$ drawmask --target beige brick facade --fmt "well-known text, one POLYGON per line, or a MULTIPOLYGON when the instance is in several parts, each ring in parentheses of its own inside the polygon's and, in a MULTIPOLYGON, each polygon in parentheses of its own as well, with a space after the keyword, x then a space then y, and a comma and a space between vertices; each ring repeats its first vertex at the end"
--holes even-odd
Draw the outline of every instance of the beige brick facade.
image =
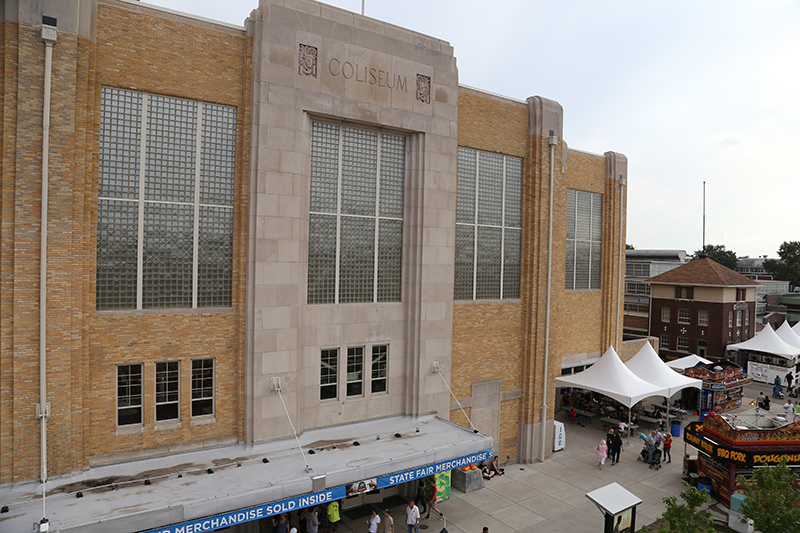
MULTIPOLYGON (((516 101, 462 87, 459 94, 458 145, 523 158, 523 230, 521 300, 486 302, 457 302, 454 308, 453 346, 453 391, 463 404, 472 405, 472 383, 489 378, 500 378, 502 392, 496 410, 501 422, 495 451, 500 457, 527 462, 541 457, 542 389, 547 389, 546 424, 551 425, 555 406, 555 378, 561 375, 562 359, 597 356, 621 340, 621 305, 620 294, 624 236, 624 198, 621 194, 620 176, 627 178, 625 158, 610 152, 602 156, 568 149, 561 132, 562 112, 557 103, 533 97, 527 102, 516 101), (603 195, 602 280, 600 290, 565 290, 566 210, 568 188, 603 195), (549 347, 545 347, 549 221, 550 135, 558 137, 553 150, 554 173, 552 243, 551 303, 549 347), (543 380, 545 351, 549 353, 547 377, 543 380)), ((461 423, 467 423, 454 401, 450 418, 461 423)), ((480 430, 493 435, 495 428, 487 422, 488 428, 476 424, 480 430)))
MULTIPOLYGON (((243 432, 244 271, 249 129, 251 44, 242 30, 161 13, 148 8, 111 1, 97 3, 89 29, 67 30, 79 26, 77 13, 59 11, 59 34, 53 50, 48 219, 47 383, 52 412, 48 424, 48 473, 55 476, 105 461, 241 439, 243 432), (100 92, 104 85, 237 107, 237 149, 233 308, 211 313, 179 311, 168 313, 96 312, 94 287, 97 222, 98 153, 100 92), (144 362, 144 422, 140 433, 116 434, 116 365, 144 362), (157 428, 154 422, 154 362, 180 360, 180 424, 157 428), (189 415, 190 359, 215 357, 215 417, 213 423, 192 426, 189 415)), ((26 21, 7 20, 0 25, 3 81, 2 102, 2 188, 0 192, 0 320, 0 446, 4 451, 0 465, 0 482, 16 482, 39 477, 39 422, 33 411, 39 400, 39 246, 41 205, 42 117, 45 48, 39 26, 26 21)))

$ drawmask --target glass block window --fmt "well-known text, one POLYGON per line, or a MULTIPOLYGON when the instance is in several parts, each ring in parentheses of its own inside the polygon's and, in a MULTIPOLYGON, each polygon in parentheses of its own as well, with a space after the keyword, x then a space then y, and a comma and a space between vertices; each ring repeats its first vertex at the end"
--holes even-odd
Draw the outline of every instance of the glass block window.
POLYGON ((318 122, 312 122, 311 156, 308 287, 308 303, 400 302, 401 297, 402 243, 405 169, 405 137, 386 133, 318 122))
POLYGON ((520 275, 522 196, 522 179, 523 159, 459 146, 458 157, 458 183, 456 229, 455 272, 455 300, 514 299, 520 298, 520 275))
POLYGON ((678 337, 676 343, 677 341, 676 349, 677 347, 677 351, 686 352, 690 351, 689 350, 689 339, 684 337, 678 337))
POLYGON ((364 367, 364 347, 353 347, 347 349, 347 396, 359 396, 363 395, 364 367))
POLYGON ((678 324, 691 324, 691 313, 690 309, 686 309, 680 308, 682 309, 678 309, 678 324))
POLYGON ((669 350, 670 348, 670 340, 669 335, 661 335, 660 338, 660 343, 659 345, 660 349, 669 350))
POLYGON ((117 425, 121 426, 142 424, 142 364, 117 365, 117 425))
POLYGON ((667 307, 662 307, 661 312, 661 321, 669 323, 671 319, 671 308, 667 307))
POLYGON ((193 417, 214 414, 214 358, 192 360, 191 383, 191 416, 193 417))
POLYGON ((388 353, 388 345, 376 345, 372 346, 371 393, 380 393, 387 392, 387 375, 388 353))
POLYGON ((320 393, 320 399, 323 400, 337 398, 338 392, 338 349, 325 349, 321 351, 320 393))
POLYGON ((99 160, 100 173, 98 208, 96 310, 226 307, 232 306, 233 210, 236 134, 236 108, 105 87, 102 91, 99 160))
POLYGON ((602 194, 592 193, 569 189, 567 193, 567 229, 566 252, 566 271, 565 288, 569 290, 578 289, 599 289, 601 278, 602 216, 602 194))
POLYGON ((155 393, 156 421, 174 420, 179 419, 180 415, 179 402, 179 385, 180 377, 178 360, 168 362, 157 362, 155 366, 155 393))
POLYGON ((699 310, 698 313, 698 325, 701 326, 708 326, 709 320, 709 314, 708 310, 699 310))

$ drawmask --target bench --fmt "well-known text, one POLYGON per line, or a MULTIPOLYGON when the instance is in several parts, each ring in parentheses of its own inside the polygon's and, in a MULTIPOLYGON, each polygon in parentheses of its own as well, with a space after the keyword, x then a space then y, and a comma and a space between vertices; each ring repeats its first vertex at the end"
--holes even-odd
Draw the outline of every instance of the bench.
POLYGON ((619 420, 612 418, 608 417, 604 417, 599 420, 603 423, 604 427, 607 426, 613 427, 615 428, 619 426, 620 422, 619 420))

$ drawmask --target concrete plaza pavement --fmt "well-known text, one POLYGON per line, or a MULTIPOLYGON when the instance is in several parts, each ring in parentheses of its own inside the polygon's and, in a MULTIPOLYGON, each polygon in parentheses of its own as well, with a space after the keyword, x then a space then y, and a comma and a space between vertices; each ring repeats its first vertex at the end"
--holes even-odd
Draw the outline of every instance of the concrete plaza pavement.
MULTIPOLYGON (((542 463, 505 465, 505 475, 486 481, 483 489, 465 494, 453 488, 450 500, 439 503, 439 509, 445 514, 448 533, 480 533, 485 525, 491 533, 577 533, 602 532, 604 517, 596 505, 586 498, 586 493, 615 482, 643 500, 637 508, 636 528, 650 524, 661 517, 665 509, 663 498, 682 493, 682 459, 685 447, 682 435, 673 439, 672 463, 665 463, 660 470, 651 469, 637 458, 643 447, 642 440, 632 435, 629 442, 625 444, 620 463, 612 467, 608 461, 603 471, 599 470, 596 448, 605 432, 598 420, 585 427, 566 423, 566 447, 542 463)), ((343 513, 340 532, 366 533, 365 521, 371 508, 367 506, 343 513)), ((380 508, 388 506, 395 521, 395 533, 405 533, 405 501, 394 497, 380 508)), ((762 383, 745 386, 742 406, 730 412, 748 410, 761 389, 766 393, 772 390, 762 383)), ((421 529, 437 533, 445 526, 434 514, 429 520, 421 520, 421 529)), ((726 523, 727 515, 724 507, 713 499, 708 507, 715 519, 726 523)), ((683 425, 698 418, 690 416, 684 420, 683 425)), ((556 419, 563 422, 565 413, 560 412, 556 419)), ((654 396, 653 403, 662 400, 654 396)))

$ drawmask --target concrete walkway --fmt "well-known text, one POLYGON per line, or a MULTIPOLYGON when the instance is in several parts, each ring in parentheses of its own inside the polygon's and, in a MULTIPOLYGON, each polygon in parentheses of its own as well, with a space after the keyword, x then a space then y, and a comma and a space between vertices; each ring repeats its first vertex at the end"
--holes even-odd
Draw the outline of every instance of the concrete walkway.
MULTIPOLYGON (((607 462, 604 471, 598 469, 596 446, 605 433, 599 421, 584 427, 566 424, 566 447, 544 463, 505 465, 505 475, 486 481, 484 489, 466 495, 453 488, 450 500, 441 503, 439 507, 445 514, 448 533, 480 533, 485 525, 491 533, 578 533, 603 531, 603 514, 587 497, 586 493, 615 482, 643 500, 637 508, 636 528, 650 524, 661 517, 665 509, 663 497, 678 496, 684 488, 681 483, 684 442, 682 436, 673 438, 673 462, 664 464, 660 470, 653 470, 637 459, 643 446, 641 439, 632 437, 622 453, 620 463, 614 466, 607 462)), ((366 533, 365 521, 370 511, 367 507, 344 512, 339 532, 366 533)), ((395 533, 405 533, 405 502, 397 497, 384 504, 390 507, 395 523, 395 533)), ((767 391, 765 385, 750 385, 745 388, 743 406, 733 411, 749 410, 760 389, 767 391)), ((430 519, 421 521, 421 530, 439 533, 445 524, 434 516, 430 519)), ((726 509, 714 500, 708 506, 716 520, 727 521, 726 509)), ((688 416, 684 424, 697 418, 688 416)), ((556 419, 564 421, 563 412, 556 419)))
MULTIPOLYGON (((674 438, 672 450, 673 460, 658 470, 651 469, 637 458, 643 446, 641 439, 632 437, 624 448, 619 465, 611 466, 608 461, 603 472, 598 468, 596 447, 605 434, 599 421, 587 426, 566 425, 566 448, 543 463, 505 465, 505 475, 486 481, 484 489, 466 494, 453 489, 450 500, 441 503, 439 507, 447 517, 448 533, 480 533, 485 525, 491 533, 577 533, 602 532, 603 516, 600 510, 585 497, 586 493, 615 482, 643 500, 637 508, 636 528, 650 524, 660 517, 665 509, 663 497, 678 496, 684 488, 681 483, 684 442, 682 436, 674 438)), ((340 532, 367 533, 365 521, 371 509, 364 507, 344 512, 340 532)), ((397 497, 384 504, 390 507, 395 523, 395 533, 405 533, 405 502, 397 497)), ((754 400, 760 390, 769 391, 765 384, 746 385, 743 406, 731 412, 753 409, 748 403, 754 400)), ((434 516, 430 519, 421 521, 421 530, 438 533, 445 525, 434 516)), ((709 507, 716 520, 727 521, 727 515, 723 506, 712 500, 709 507)), ((684 424, 697 418, 688 416, 684 424)), ((563 412, 556 419, 563 421, 563 412)))

